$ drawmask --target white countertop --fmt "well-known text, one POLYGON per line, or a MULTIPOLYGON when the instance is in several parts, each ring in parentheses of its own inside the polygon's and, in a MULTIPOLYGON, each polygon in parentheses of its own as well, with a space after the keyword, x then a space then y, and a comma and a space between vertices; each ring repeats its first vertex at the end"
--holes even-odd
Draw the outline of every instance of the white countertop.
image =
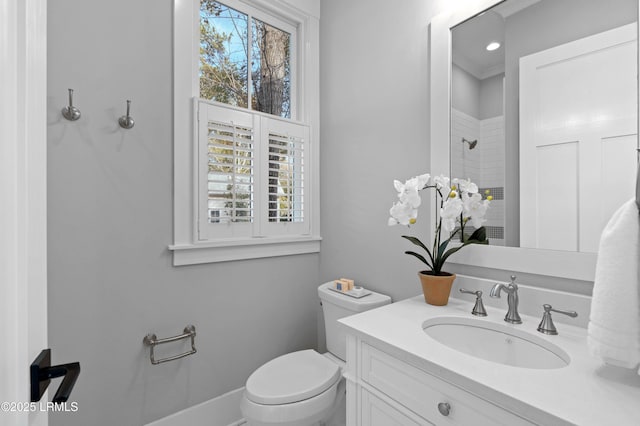
POLYGON ((541 424, 611 425, 622 426, 640 424, 640 376, 631 370, 605 366, 588 354, 586 329, 555 322, 559 335, 547 336, 536 331, 540 319, 521 314, 523 323, 518 325, 509 324, 503 321, 507 308, 499 309, 487 307, 488 317, 475 317, 470 314, 474 302, 450 297, 448 306, 440 307, 427 305, 422 295, 341 319, 348 332, 364 339, 410 363, 474 394, 541 424), (425 321, 440 316, 457 316, 497 323, 528 332, 557 345, 569 355, 571 360, 568 366, 557 369, 533 369, 507 366, 471 356, 443 345, 425 334, 422 327, 425 321))

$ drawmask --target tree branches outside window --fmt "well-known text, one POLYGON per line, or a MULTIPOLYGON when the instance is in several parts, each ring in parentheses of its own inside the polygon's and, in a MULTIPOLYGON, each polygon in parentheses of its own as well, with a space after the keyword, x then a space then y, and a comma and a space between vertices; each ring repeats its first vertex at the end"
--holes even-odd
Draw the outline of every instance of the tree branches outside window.
POLYGON ((291 53, 291 34, 216 1, 212 0, 201 0, 200 17, 200 97, 236 106, 243 107, 287 118, 291 118, 291 53), (249 39, 253 45, 249 50, 249 39))

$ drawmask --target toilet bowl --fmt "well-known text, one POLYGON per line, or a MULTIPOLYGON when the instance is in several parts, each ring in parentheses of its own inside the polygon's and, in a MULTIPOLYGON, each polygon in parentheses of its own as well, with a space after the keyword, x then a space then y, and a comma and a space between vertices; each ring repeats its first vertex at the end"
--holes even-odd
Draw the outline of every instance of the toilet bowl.
POLYGON ((289 426, 305 426, 314 424, 330 418, 344 397, 345 391, 345 382, 342 376, 344 362, 329 354, 322 355, 313 350, 304 350, 283 355, 270 361, 259 368, 249 377, 241 403, 241 409, 249 425, 256 426, 276 425, 289 426))
POLYGON ((322 354, 310 349, 289 353, 276 358, 259 367, 247 380, 240 407, 248 426, 305 426, 320 425, 333 426, 332 421, 340 418, 338 411, 344 409, 345 390, 346 384, 342 375, 345 365, 344 359, 346 355, 345 335, 337 325, 337 319, 390 303, 391 299, 387 296, 372 292, 359 299, 330 290, 331 283, 325 283, 317 289, 324 311, 328 353, 322 354))
POLYGON ((284 426, 305 426, 315 424, 330 417, 344 395, 345 384, 340 366, 335 362, 313 350, 305 350, 284 355, 273 360, 262 366, 252 374, 247 382, 241 404, 241 409, 245 418, 251 426, 279 425, 284 426))

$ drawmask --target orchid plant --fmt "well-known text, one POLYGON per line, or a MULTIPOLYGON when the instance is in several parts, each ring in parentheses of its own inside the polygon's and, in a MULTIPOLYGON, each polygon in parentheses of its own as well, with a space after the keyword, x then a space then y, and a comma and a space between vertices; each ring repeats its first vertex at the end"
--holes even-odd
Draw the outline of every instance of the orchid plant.
POLYGON ((404 184, 394 179, 394 185, 398 195, 398 201, 394 203, 390 210, 389 226, 402 225, 409 226, 416 223, 417 219, 418 208, 421 204, 420 191, 426 189, 435 189, 436 204, 440 206, 436 214, 436 228, 433 244, 430 249, 416 237, 403 235, 401 236, 426 251, 427 257, 413 251, 404 252, 417 258, 428 266, 432 275, 450 275, 442 270, 447 258, 469 244, 488 244, 485 227, 481 225, 485 222, 484 218, 492 197, 487 189, 483 197, 478 191, 478 186, 469 180, 455 178, 451 180, 443 175, 432 177, 427 173, 407 180, 404 184), (459 232, 461 245, 447 249, 450 243, 459 232), (476 229, 469 237, 465 236, 464 229, 469 222, 476 229), (442 230, 444 230, 449 237, 442 241, 442 230))

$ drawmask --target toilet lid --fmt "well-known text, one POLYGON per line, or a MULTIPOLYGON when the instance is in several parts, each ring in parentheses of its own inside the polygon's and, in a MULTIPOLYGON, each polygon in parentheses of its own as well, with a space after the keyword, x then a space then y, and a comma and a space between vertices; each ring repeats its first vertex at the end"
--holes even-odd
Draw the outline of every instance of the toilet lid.
POLYGON ((248 379, 245 390, 249 400, 260 404, 271 405, 292 403, 304 400, 320 394, 328 389, 339 380, 341 375, 340 368, 334 363, 314 350, 304 350, 283 355, 268 362, 256 370, 248 379))

